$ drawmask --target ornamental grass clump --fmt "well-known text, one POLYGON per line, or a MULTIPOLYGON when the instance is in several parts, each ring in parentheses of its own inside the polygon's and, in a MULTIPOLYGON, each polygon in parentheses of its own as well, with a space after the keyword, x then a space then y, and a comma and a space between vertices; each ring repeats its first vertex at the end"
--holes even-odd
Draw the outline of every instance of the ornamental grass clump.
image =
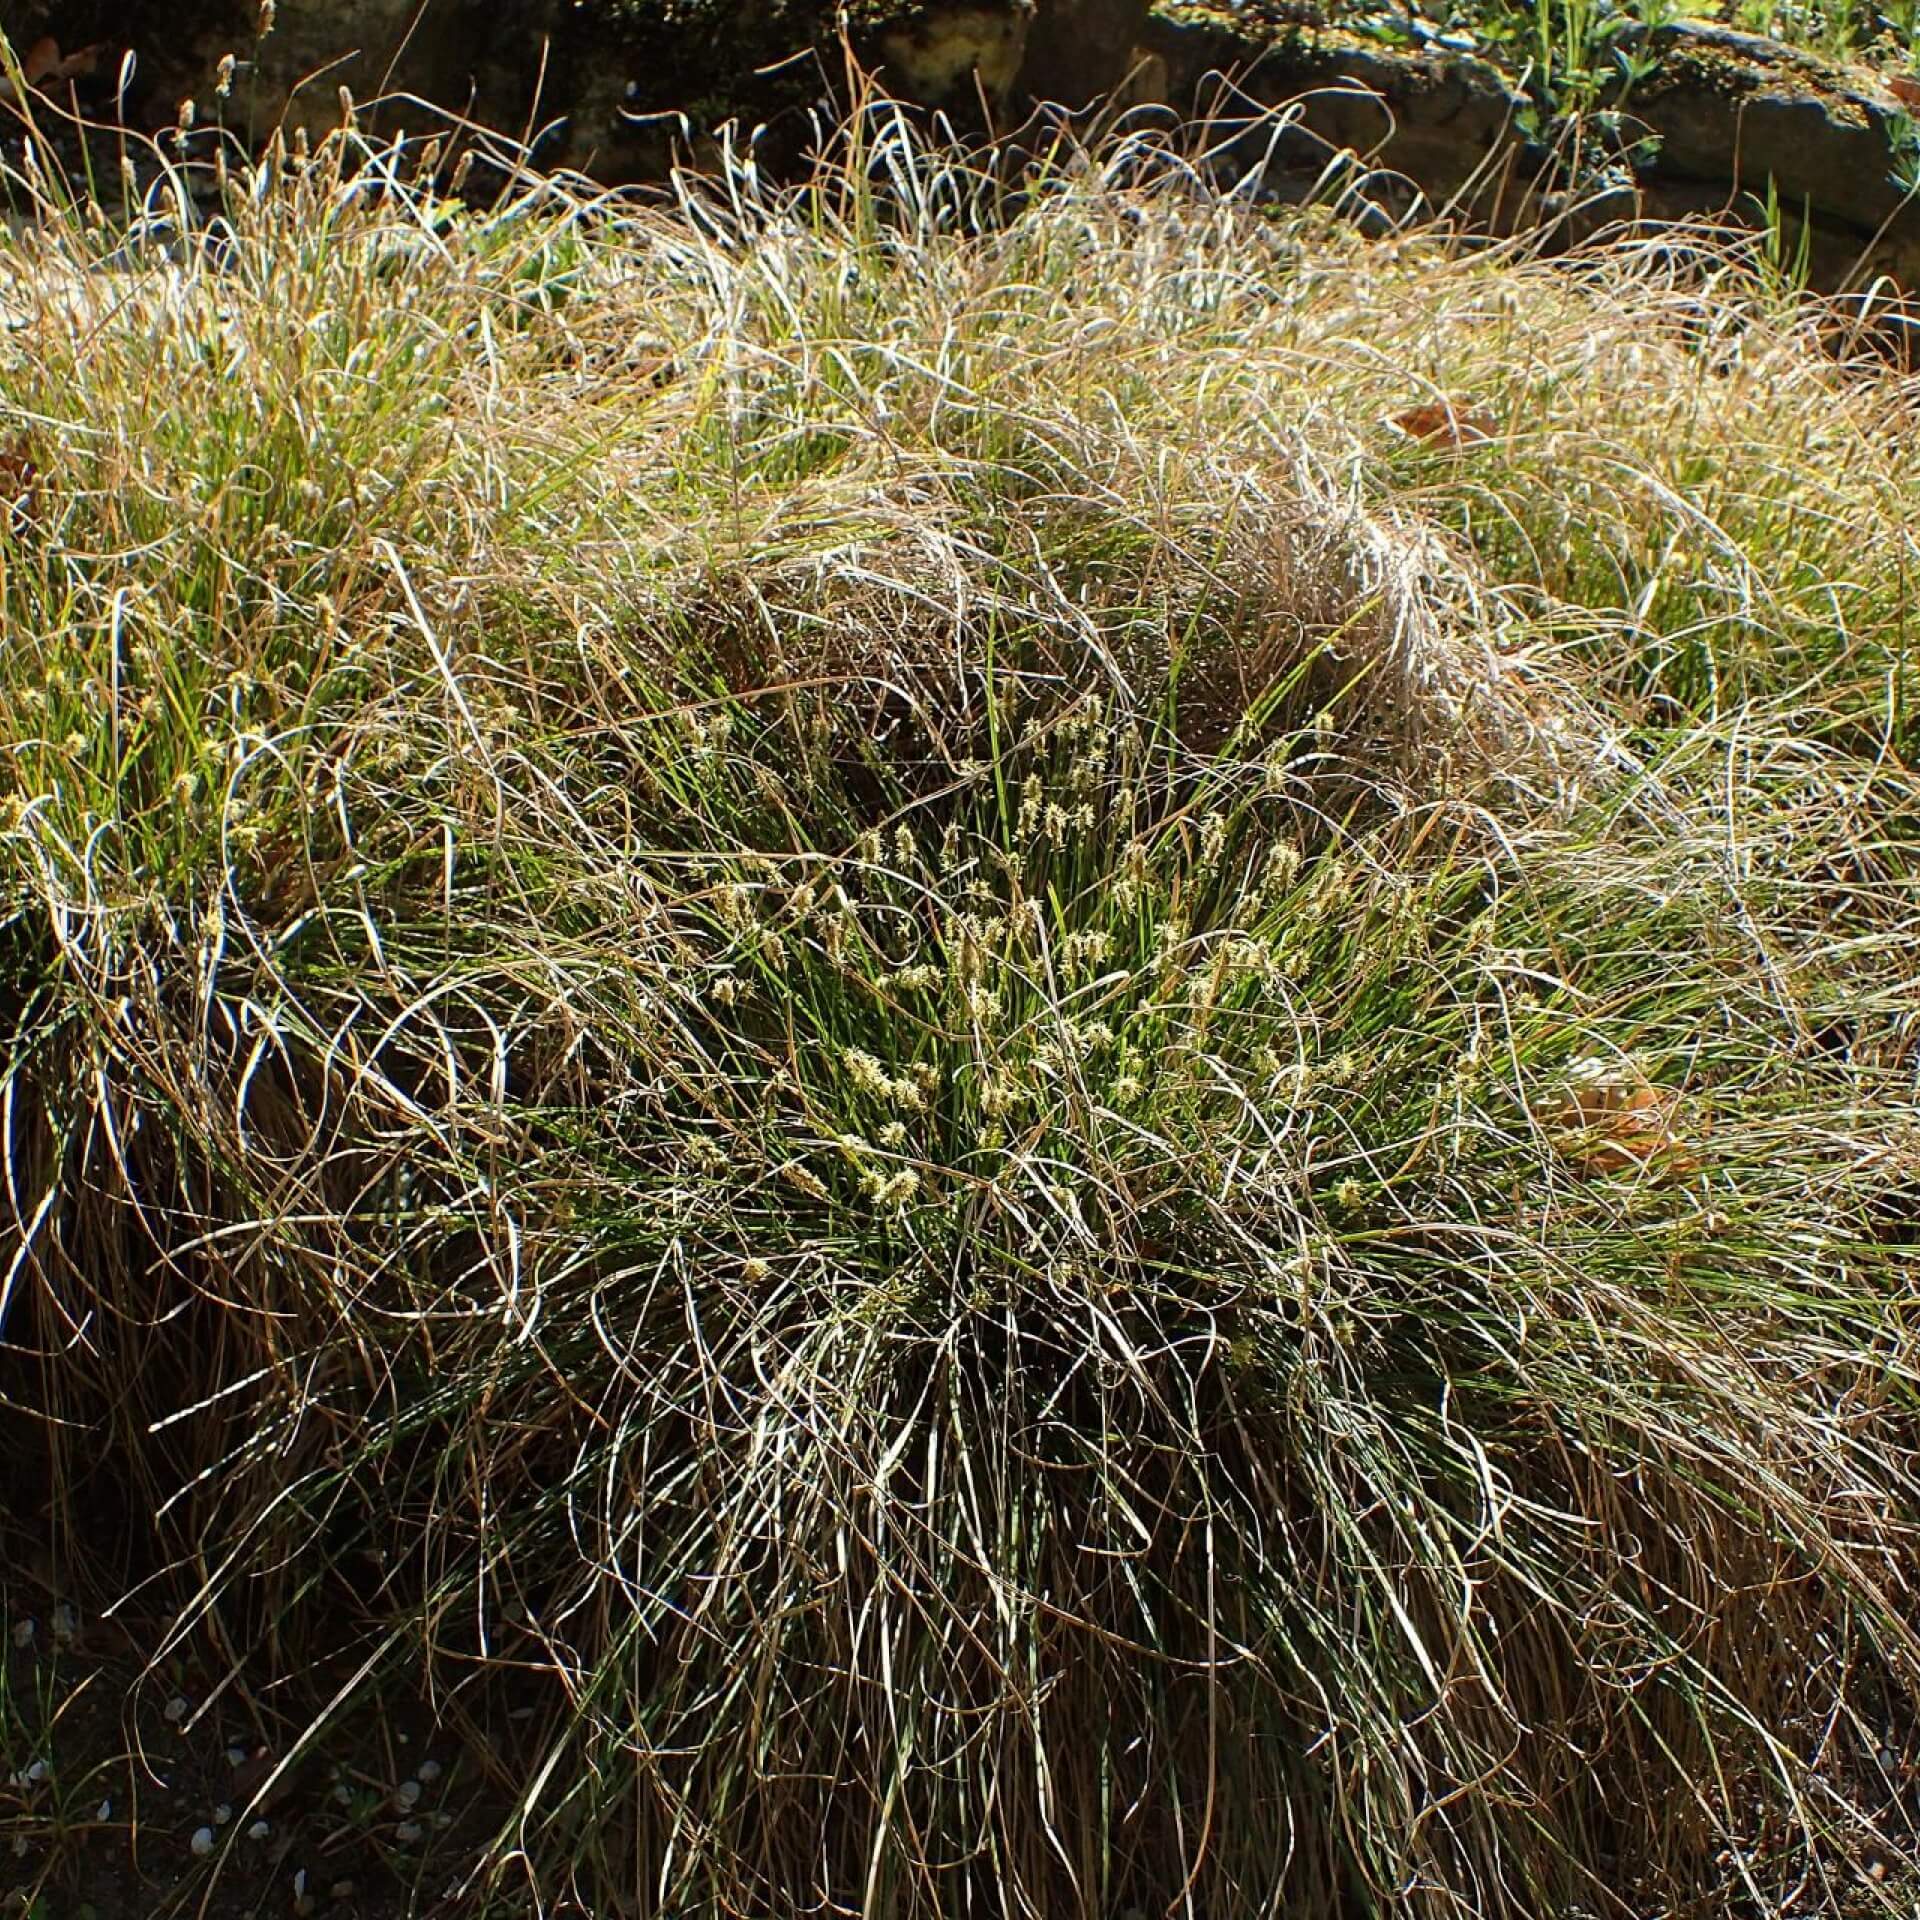
POLYGON ((150 1658, 208 1650, 274 1713, 289 1766, 354 1716, 415 1695, 462 1741, 499 1824, 463 1874, 463 1902, 599 1914, 1465 1914, 1860 1911, 1907 1899, 1920 1656, 1914 1595, 1915 805, 1906 592, 1916 503, 1892 381, 1824 356, 1726 240, 1594 251, 1580 270, 1421 236, 1371 247, 1309 213, 1257 218, 1138 144, 1033 183, 1019 208, 876 112, 794 192, 739 177, 636 208, 538 184, 479 214, 349 143, 232 175, 221 254, 127 268, 83 216, 22 241, 0 342, 0 427, 33 477, 0 538, 5 1210, 0 1402, 15 1507, 164 1625, 150 1658), (1435 444, 1393 424, 1435 393, 1472 401, 1486 438, 1435 444))

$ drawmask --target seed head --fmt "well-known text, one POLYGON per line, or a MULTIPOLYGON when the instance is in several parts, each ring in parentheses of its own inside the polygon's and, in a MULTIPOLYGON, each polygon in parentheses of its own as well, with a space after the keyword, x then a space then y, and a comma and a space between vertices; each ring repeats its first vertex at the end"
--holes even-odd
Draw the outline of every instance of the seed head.
POLYGON ((799 1162, 789 1162, 779 1169, 781 1176, 800 1192, 817 1201, 826 1202, 830 1197, 829 1189, 812 1171, 799 1162))
POLYGON ((1017 831, 1021 838, 1030 838, 1037 829, 1042 813, 1044 800, 1042 783, 1037 773, 1028 776, 1023 785, 1020 811, 1017 831))
POLYGON ((856 1087, 863 1091, 884 1096, 889 1091, 891 1083, 880 1061, 870 1053, 860 1048, 848 1048, 843 1051, 842 1062, 856 1087))
POLYGON ((1291 841, 1277 840, 1269 848, 1262 883, 1269 895, 1276 895, 1286 890, 1292 883, 1300 868, 1301 858, 1299 850, 1291 841))

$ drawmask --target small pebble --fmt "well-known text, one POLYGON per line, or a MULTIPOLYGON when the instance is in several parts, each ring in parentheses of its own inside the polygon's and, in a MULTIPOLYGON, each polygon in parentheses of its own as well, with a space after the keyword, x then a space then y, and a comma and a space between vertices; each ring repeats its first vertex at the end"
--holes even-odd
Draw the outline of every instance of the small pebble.
POLYGON ((421 1784, 417 1779, 409 1779, 402 1782, 396 1789, 393 1797, 396 1807, 403 1812, 411 1811, 420 1801, 423 1791, 421 1784))
POLYGON ((24 1650, 31 1646, 36 1636, 36 1622, 31 1616, 18 1619, 12 1627, 12 1642, 16 1649, 24 1650))
POLYGON ((399 1824, 395 1829, 395 1838, 401 1845, 410 1846, 419 1842, 424 1836, 424 1828, 419 1822, 407 1821, 399 1824))
POLYGON ((247 1759, 247 1752, 243 1746, 231 1745, 226 1749, 226 1756, 229 1766, 237 1770, 245 1764, 247 1759))
POLYGON ((168 1702, 163 1711, 163 1717, 170 1724, 177 1725, 185 1719, 190 1709, 188 1701, 182 1697, 176 1696, 168 1702))
POLYGON ((103 1823, 111 1819, 111 1799, 105 1799, 99 1805, 96 1816, 98 1821, 103 1823))
POLYGON ((215 1842, 215 1837, 211 1827, 203 1826, 195 1830, 190 1840, 190 1848, 195 1857, 205 1857, 212 1852, 215 1842))
POLYGON ((269 1821, 263 1818, 252 1823, 247 1830, 247 1837, 256 1842, 265 1840, 271 1834, 271 1826, 269 1821))
POLYGON ((42 1758, 36 1758, 25 1770, 21 1777, 24 1784, 36 1784, 44 1780, 47 1774, 47 1762, 42 1758))
POLYGON ((439 1778, 443 1770, 441 1765, 437 1760, 427 1759, 422 1762, 416 1771, 416 1778, 423 1783, 430 1784, 439 1778))
POLYGON ((308 1877, 306 1869, 300 1868, 293 1876, 293 1889, 297 1899, 305 1896, 308 1877))
POLYGON ((232 1806, 227 1803, 221 1803, 214 1808, 212 1816, 215 1825, 222 1826, 228 1823, 232 1816, 232 1806))

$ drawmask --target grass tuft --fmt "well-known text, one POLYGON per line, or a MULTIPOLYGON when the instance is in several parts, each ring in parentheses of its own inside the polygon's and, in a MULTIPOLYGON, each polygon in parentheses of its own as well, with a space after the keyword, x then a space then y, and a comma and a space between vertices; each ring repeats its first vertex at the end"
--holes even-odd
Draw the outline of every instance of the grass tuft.
POLYGON ((1831 350, 1738 242, 1702 230, 1554 261, 1422 235, 1367 244, 1311 211, 1258 216, 1127 142, 1028 184, 1019 207, 876 111, 798 191, 732 176, 647 207, 536 184, 475 212, 353 138, 230 176, 221 244, 171 261, 70 208, 10 244, 0 338, 0 955, 0 1421, 17 1519, 150 1632, 150 1672, 192 1657, 253 1699, 290 1767, 358 1712, 410 1699, 458 1739, 498 1826, 463 1862, 465 1897, 603 1914, 1599 1914, 1905 1911, 1920 1748, 1915 1529, 1916 868, 1910 391, 1831 350))

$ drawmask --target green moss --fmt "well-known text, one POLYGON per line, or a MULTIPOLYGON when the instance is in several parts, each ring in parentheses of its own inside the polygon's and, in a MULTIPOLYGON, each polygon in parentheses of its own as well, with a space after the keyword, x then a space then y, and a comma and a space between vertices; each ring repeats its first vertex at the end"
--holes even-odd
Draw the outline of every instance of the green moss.
POLYGON ((1736 99, 1757 90, 1768 76, 1739 57, 1711 48, 1672 48, 1662 56, 1656 73, 1640 90, 1651 95, 1681 87, 1708 90, 1736 99))
POLYGON ((1180 24, 1216 26, 1241 37, 1256 38, 1302 27, 1327 25, 1330 10, 1312 0, 1246 0, 1246 4, 1234 4, 1232 0, 1166 0, 1155 12, 1180 24))
MULTIPOLYGON (((1279 47, 1349 47, 1406 54, 1409 70, 1458 58, 1483 58, 1514 72, 1537 52, 1532 12, 1488 4, 1459 9, 1461 26, 1475 34, 1475 53, 1463 56, 1398 37, 1376 7, 1353 0, 1159 0, 1152 18, 1160 28, 1230 43, 1241 58, 1253 58, 1279 47)), ((1683 27, 1663 29, 1650 42, 1658 52, 1658 71, 1637 89, 1644 92, 1685 84, 1739 99, 1763 88, 1837 97, 1848 93, 1855 76, 1802 46, 1763 43, 1751 50, 1707 37, 1713 30, 1683 27)), ((1836 113, 1848 111, 1836 97, 1836 113)))
POLYGON ((1828 99, 1836 112, 1865 125, 1866 117, 1841 96, 1846 76, 1811 56, 1781 46, 1776 55, 1766 58, 1711 41, 1673 38, 1660 47, 1657 72, 1641 91, 1653 94, 1683 86, 1717 93, 1734 100, 1762 91, 1800 93, 1828 99))

